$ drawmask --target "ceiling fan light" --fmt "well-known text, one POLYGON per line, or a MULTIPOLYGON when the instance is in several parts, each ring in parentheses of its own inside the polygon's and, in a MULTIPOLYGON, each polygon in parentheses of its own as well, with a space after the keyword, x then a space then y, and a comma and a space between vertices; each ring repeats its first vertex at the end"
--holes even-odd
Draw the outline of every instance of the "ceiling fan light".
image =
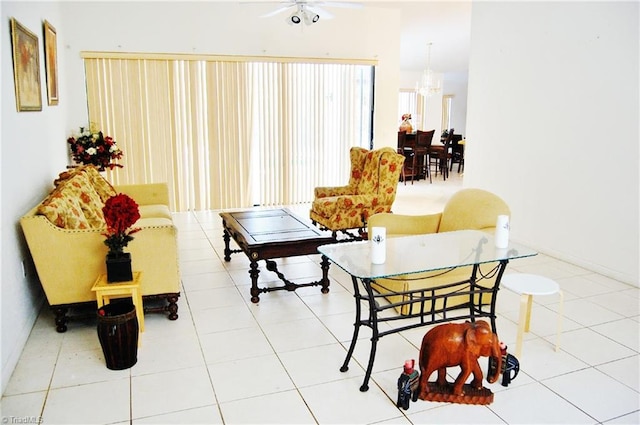
POLYGON ((295 25, 300 24, 302 20, 297 11, 294 11, 287 19, 287 23, 290 25, 295 25))
POLYGON ((306 25, 310 25, 317 22, 320 18, 321 17, 317 14, 312 12, 311 13, 307 11, 303 11, 303 13, 304 21, 306 25))

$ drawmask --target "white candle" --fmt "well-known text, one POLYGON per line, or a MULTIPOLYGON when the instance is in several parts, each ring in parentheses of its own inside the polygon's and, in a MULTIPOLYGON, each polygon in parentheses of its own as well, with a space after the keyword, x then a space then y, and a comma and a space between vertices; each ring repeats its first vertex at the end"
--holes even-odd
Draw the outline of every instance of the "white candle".
POLYGON ((499 215, 497 218, 495 234, 495 246, 498 248, 507 248, 509 244, 509 233, 510 227, 509 220, 509 216, 505 215, 499 215))
POLYGON ((386 228, 382 227, 372 227, 371 238, 370 236, 371 252, 371 262, 374 264, 383 264, 386 260, 386 228))

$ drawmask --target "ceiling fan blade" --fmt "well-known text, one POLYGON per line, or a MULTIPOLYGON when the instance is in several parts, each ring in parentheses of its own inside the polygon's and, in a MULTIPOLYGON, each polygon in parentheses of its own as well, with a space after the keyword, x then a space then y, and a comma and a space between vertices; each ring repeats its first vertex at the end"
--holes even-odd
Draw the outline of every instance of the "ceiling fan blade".
POLYGON ((265 18, 274 16, 294 6, 294 4, 288 4, 290 5, 283 6, 273 11, 266 14, 260 16, 260 18, 265 18))
POLYGON ((343 2, 323 1, 310 1, 309 3, 316 7, 317 5, 321 5, 325 7, 351 8, 355 9, 359 9, 363 7, 364 7, 362 3, 348 2, 343 2))

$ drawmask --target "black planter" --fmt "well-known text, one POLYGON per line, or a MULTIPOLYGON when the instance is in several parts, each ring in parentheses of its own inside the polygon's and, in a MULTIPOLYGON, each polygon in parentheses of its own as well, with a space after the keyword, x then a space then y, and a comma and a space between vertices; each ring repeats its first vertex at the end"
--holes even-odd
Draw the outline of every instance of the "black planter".
POLYGON ((108 253, 106 257, 107 279, 109 283, 129 281, 133 280, 131 261, 131 257, 130 253, 122 253, 117 255, 108 253))
POLYGON ((105 359, 107 368, 113 370, 120 370, 129 368, 136 364, 137 360, 137 351, 139 326, 134 305, 129 303, 112 303, 104 306, 98 310, 97 315, 98 322, 97 331, 99 339, 105 359))

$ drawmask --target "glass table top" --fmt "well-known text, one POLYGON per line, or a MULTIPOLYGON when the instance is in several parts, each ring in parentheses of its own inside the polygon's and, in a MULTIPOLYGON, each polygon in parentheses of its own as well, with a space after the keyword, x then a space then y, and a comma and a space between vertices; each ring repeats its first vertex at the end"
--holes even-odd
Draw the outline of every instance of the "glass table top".
POLYGON ((371 257, 372 241, 345 242, 319 246, 318 251, 351 275, 360 278, 374 279, 407 274, 446 269, 463 266, 534 256, 537 252, 522 245, 510 242, 508 248, 496 249, 493 235, 478 230, 463 230, 459 231, 389 238, 386 239, 386 261, 382 264, 372 264, 371 257))

